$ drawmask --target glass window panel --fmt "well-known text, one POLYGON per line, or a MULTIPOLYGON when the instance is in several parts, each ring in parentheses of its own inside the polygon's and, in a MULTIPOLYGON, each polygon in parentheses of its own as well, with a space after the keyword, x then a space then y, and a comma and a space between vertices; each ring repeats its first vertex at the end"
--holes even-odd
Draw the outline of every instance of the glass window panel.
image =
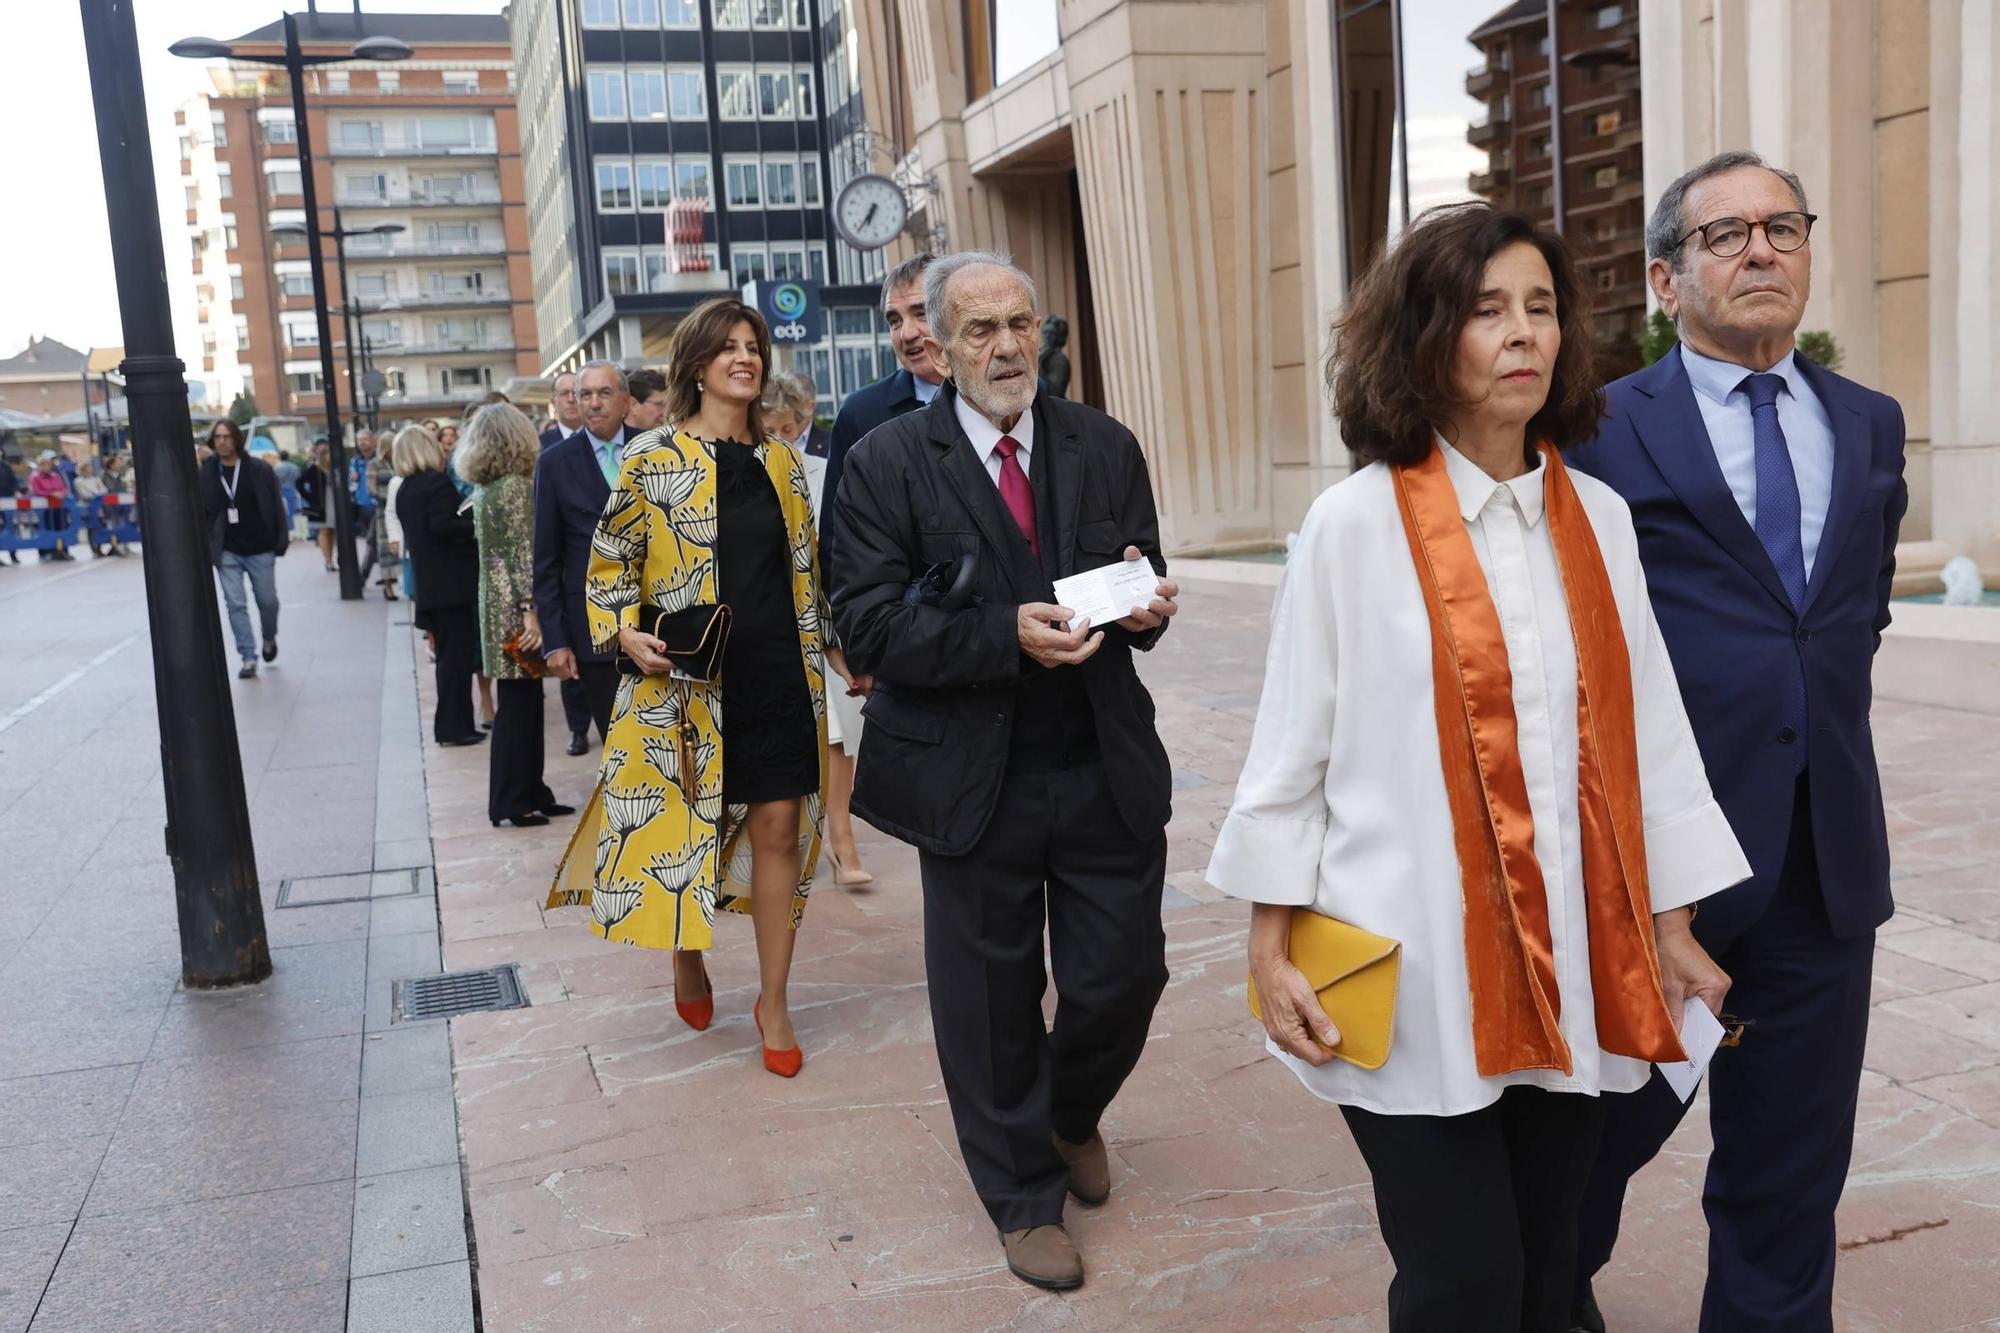
POLYGON ((669 105, 672 118, 679 120, 700 120, 706 118, 706 92, 701 69, 670 69, 667 73, 669 105))
POLYGON ((822 201, 819 180, 819 163, 816 157, 806 156, 799 164, 801 201, 808 206, 819 207, 822 201))
POLYGON ((663 15, 665 26, 672 28, 698 28, 700 23, 698 0, 664 0, 663 15))
POLYGON ((585 27, 606 28, 616 28, 619 22, 617 0, 583 0, 582 9, 582 21, 585 27))
POLYGON ((717 89, 720 118, 726 120, 749 120, 755 117, 755 90, 751 73, 744 70, 717 70, 717 89))
POLYGON ((663 70, 655 69, 631 69, 628 74, 630 119, 636 120, 658 120, 666 118, 666 99, 663 70))
POLYGON ((624 17, 626 26, 639 28, 659 27, 659 0, 624 0, 624 17))
POLYGON ((850 393, 878 378, 875 372, 874 347, 843 347, 836 347, 835 353, 841 390, 845 393, 850 393))
POLYGON ((872 311, 866 307, 840 307, 834 309, 834 334, 839 335, 854 335, 873 336, 872 311))
POLYGON ((676 195, 681 198, 712 199, 709 162, 699 159, 677 159, 674 165, 676 195))
POLYGON ((760 70, 756 72, 757 95, 759 115, 765 118, 789 118, 793 115, 792 104, 792 82, 789 70, 760 70))
POLYGON ((731 256, 732 279, 738 287, 747 282, 768 277, 768 262, 766 254, 759 248, 742 245, 732 247, 731 256))
POLYGON ((815 115, 813 99, 813 77, 809 68, 801 67, 795 71, 794 83, 797 115, 802 119, 808 119, 815 115))
POLYGON ((785 160, 768 160, 764 163, 765 185, 765 207, 793 207, 799 204, 797 184, 797 163, 785 160))
POLYGON ((743 29, 749 26, 750 0, 713 0, 712 5, 713 22, 715 27, 721 29, 743 29))
POLYGON ((729 207, 760 207, 762 202, 760 187, 760 169, 757 161, 729 161, 725 163, 726 187, 726 201, 729 207))
POLYGON ((591 119, 596 120, 625 120, 625 83, 622 71, 615 69, 605 70, 593 69, 588 72, 588 100, 591 119))
POLYGON ((599 208, 607 210, 629 210, 633 203, 633 175, 631 166, 622 162, 599 161, 596 165, 599 208))

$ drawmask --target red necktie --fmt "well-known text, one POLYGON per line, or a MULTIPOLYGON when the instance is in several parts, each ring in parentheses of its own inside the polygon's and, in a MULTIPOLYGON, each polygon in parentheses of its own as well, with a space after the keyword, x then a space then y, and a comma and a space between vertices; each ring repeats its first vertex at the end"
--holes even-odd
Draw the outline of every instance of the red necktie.
POLYGON ((1000 494, 1035 555, 1040 558, 1034 497, 1028 479, 1016 457, 1021 445, 1010 436, 1003 435, 996 444, 995 451, 1001 458, 998 485, 1000 494))

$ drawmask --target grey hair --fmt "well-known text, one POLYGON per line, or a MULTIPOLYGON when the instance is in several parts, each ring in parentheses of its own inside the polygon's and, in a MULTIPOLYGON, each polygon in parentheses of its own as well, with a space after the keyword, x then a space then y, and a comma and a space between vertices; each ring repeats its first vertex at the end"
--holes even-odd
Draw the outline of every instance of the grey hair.
POLYGON ((619 392, 629 392, 629 384, 624 370, 617 362, 606 359, 596 359, 586 362, 575 372, 579 387, 582 374, 590 370, 600 368, 610 370, 614 375, 619 392))
POLYGON ((967 250, 936 258, 924 272, 924 290, 927 321, 933 338, 940 344, 948 342, 953 330, 946 296, 953 277, 967 268, 989 266, 1001 268, 1019 280, 1027 290, 1031 307, 1037 304, 1036 287, 1033 279, 1015 264, 1008 253, 988 250, 967 250))
POLYGON ((553 393, 563 378, 575 378, 577 372, 565 370, 557 373, 551 380, 551 389, 553 393))
POLYGON ((782 410, 791 410, 810 421, 816 404, 816 386, 810 376, 799 372, 770 374, 767 378, 763 398, 764 409, 767 413, 782 410))
POLYGON ((479 407, 467 421, 463 439, 454 451, 453 462, 459 476, 475 485, 487 485, 506 475, 533 476, 539 452, 539 441, 532 424, 526 416, 510 404, 496 403, 479 407))
POLYGON ((1747 150, 1729 150, 1716 155, 1679 177, 1666 188, 1656 205, 1646 230, 1646 251, 1649 260, 1666 259, 1677 272, 1682 266, 1679 243, 1689 232, 1684 206, 1686 194, 1693 186, 1706 179, 1738 168, 1753 167, 1772 172, 1789 187, 1800 212, 1809 211, 1806 193, 1798 176, 1770 164, 1757 153, 1747 150))
POLYGON ((913 283, 920 283, 927 269, 936 257, 927 252, 921 252, 903 261, 888 272, 883 280, 881 302, 883 309, 888 307, 895 292, 904 286, 913 283))

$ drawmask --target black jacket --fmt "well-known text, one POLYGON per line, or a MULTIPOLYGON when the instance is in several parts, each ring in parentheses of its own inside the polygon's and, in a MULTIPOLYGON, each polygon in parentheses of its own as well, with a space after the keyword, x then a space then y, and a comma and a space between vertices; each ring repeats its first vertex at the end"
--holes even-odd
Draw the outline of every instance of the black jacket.
POLYGON ((404 531, 405 552, 414 563, 415 603, 419 612, 478 604, 478 550, 474 517, 470 511, 458 512, 463 499, 442 470, 424 470, 406 477, 397 494, 397 512, 404 531))
POLYGON ((332 522, 328 491, 329 475, 315 463, 307 462, 301 466, 296 488, 300 496, 302 511, 310 521, 332 522))
MULTIPOLYGON (((289 520, 274 468, 255 457, 245 453, 241 459, 238 488, 249 487, 254 490, 257 506, 275 532, 275 542, 270 553, 280 556, 284 555, 289 539, 289 520)), ((227 492, 223 489, 220 460, 212 455, 200 465, 199 482, 204 514, 209 527, 209 545, 212 564, 220 566, 226 529, 227 492)))
MULTIPOLYGON (((1021 603, 1054 601, 1051 580, 1035 563, 956 416, 949 384, 928 407, 879 426, 849 455, 836 503, 841 532, 831 581, 833 617, 851 668, 874 677, 851 808, 877 828, 938 854, 961 856, 977 844, 988 823, 1007 767, 1019 684, 1030 663, 1018 647, 1017 608, 1021 603), (976 553, 976 603, 956 612, 903 600, 907 586, 934 564, 953 561, 966 550, 976 553)), ((1037 398, 1032 479, 1038 491, 1053 484, 1055 562, 1059 577, 1118 561, 1126 545, 1136 545, 1164 575, 1148 469, 1138 443, 1126 428, 1096 409, 1059 399, 1037 398)), ((1133 837, 1157 837, 1171 815, 1171 767, 1154 725, 1154 705, 1135 670, 1131 651, 1151 649, 1165 627, 1140 636, 1112 624, 1100 649, 1082 665, 1057 669, 1081 672, 1118 810, 1133 837)))
MULTIPOLYGON (((570 648, 581 662, 609 662, 611 656, 594 651, 588 625, 584 587, 590 561, 592 537, 611 492, 586 432, 580 431, 543 452, 536 471, 533 589, 545 654, 570 648)), ((621 453, 626 435, 622 430, 618 443, 621 453)))

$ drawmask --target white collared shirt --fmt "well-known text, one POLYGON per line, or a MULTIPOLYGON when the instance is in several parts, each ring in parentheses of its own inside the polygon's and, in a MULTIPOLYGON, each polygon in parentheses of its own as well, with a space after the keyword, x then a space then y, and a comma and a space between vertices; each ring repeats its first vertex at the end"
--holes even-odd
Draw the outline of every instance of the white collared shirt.
MULTIPOLYGON (((1800 535, 1806 574, 1811 575, 1830 504, 1834 461, 1834 433, 1827 411, 1800 368, 1796 349, 1769 370, 1785 382, 1775 404, 1800 495, 1800 535)), ((1706 357, 1682 344, 1680 352, 1717 461, 1737 505, 1754 531, 1756 523, 1756 467, 1752 408, 1747 390, 1738 386, 1753 372, 1744 366, 1706 357)))
POLYGON ((941 381, 929 381, 912 373, 915 396, 920 404, 928 405, 936 397, 942 386, 941 381))
MULTIPOLYGON (((1543 504, 1544 467, 1500 483, 1441 441, 1448 472, 1507 642, 1520 756, 1545 883, 1563 1034, 1572 1051, 1574 1074, 1532 1069, 1489 1079, 1478 1074, 1474 1051, 1459 867, 1437 736, 1429 619, 1386 466, 1374 463, 1323 493, 1307 516, 1275 600, 1266 674, 1253 740, 1205 878, 1225 893, 1253 901, 1305 906, 1402 942, 1402 969, 1388 1062, 1374 1072, 1337 1060, 1316 1069, 1269 1046, 1321 1098, 1386 1114, 1462 1114, 1489 1105, 1511 1084, 1585 1093, 1637 1090, 1649 1076, 1644 1062, 1603 1052, 1596 1043, 1578 805, 1576 648, 1543 504)), ((1711 792, 1649 599, 1629 511, 1615 492, 1587 475, 1569 473, 1602 552, 1630 657, 1652 911, 1681 907, 1749 877, 1749 865, 1711 792)))
POLYGON ((1013 437, 1019 447, 1016 457, 1024 473, 1032 478, 1032 453, 1034 445, 1034 420, 1031 400, 1012 430, 1003 432, 969 403, 961 393, 955 397, 954 406, 957 418, 992 479, 998 485, 1002 460, 995 449, 1003 434, 1013 437))

